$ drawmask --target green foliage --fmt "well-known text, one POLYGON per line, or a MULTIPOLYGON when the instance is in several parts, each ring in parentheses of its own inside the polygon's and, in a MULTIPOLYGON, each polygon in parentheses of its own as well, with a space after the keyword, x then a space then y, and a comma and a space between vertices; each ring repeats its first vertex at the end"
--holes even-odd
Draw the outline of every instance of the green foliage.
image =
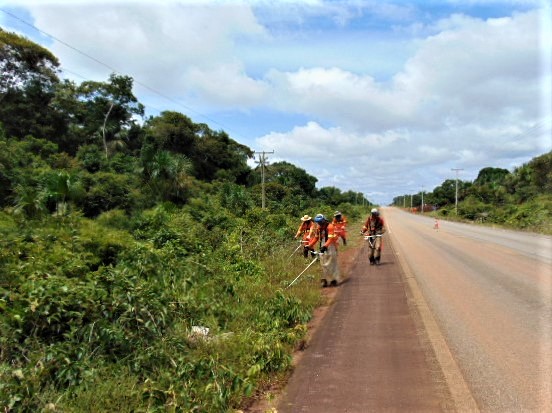
POLYGON ((482 201, 488 204, 499 205, 503 205, 511 201, 511 197, 504 186, 493 183, 488 183, 481 185, 474 185, 471 191, 472 195, 478 198, 482 201))
POLYGON ((0 120, 8 135, 20 138, 30 135, 52 139, 59 133, 63 132, 65 125, 64 119, 49 106, 54 94, 54 90, 59 81, 57 74, 59 63, 57 58, 46 49, 17 34, 4 31, 0 27, 0 70, 2 74, 2 82, 0 82, 0 120))
MULTIPOLYGON (((552 194, 552 152, 548 152, 515 169, 510 173, 507 169, 488 167, 482 169, 473 183, 458 180, 458 215, 456 215, 455 201, 456 180, 447 180, 431 192, 426 194, 425 202, 437 206, 439 215, 466 220, 499 224, 539 232, 550 233, 550 226, 549 199, 552 194)), ((394 197, 393 204, 402 207, 405 203, 405 196, 394 197)), ((421 203, 418 193, 413 197, 413 206, 421 203)))
POLYGON ((130 413, 140 411, 144 411, 140 389, 140 379, 139 375, 134 373, 126 366, 117 366, 108 368, 104 367, 95 368, 91 373, 88 379, 79 385, 75 387, 71 397, 59 399, 53 391, 51 395, 46 393, 43 398, 51 402, 45 406, 55 411, 88 413, 107 412, 111 412, 130 413))
POLYGON ((158 201, 169 201, 181 203, 187 200, 190 193, 190 188, 192 181, 188 174, 192 165, 189 159, 183 155, 165 150, 157 150, 154 146, 147 145, 142 148, 141 158, 143 178, 147 185, 150 194, 158 201))
POLYGON ((131 223, 129 215, 125 211, 118 209, 113 209, 102 213, 97 217, 96 222, 101 225, 107 228, 118 229, 127 231, 131 229, 131 223))
POLYGON ((110 171, 121 174, 125 174, 135 176, 136 171, 139 169, 139 161, 136 157, 120 152, 113 155, 109 158, 108 167, 110 171))
MULTIPOLYGON (((309 196, 314 196, 316 190, 315 185, 318 179, 306 173, 306 171, 287 162, 283 161, 272 164, 267 170, 265 178, 267 182, 277 182, 296 194, 303 194, 309 196)), ((257 168, 256 172, 253 176, 256 183, 260 183, 260 168, 257 168)))
POLYGON ((221 206, 226 209, 233 212, 236 216, 242 216, 255 205, 249 192, 242 186, 227 182, 223 182, 219 188, 219 194, 221 206))
POLYGON ((61 226, 58 218, 46 218, 39 227, 17 223, 10 215, 0 215, 0 230, 4 242, 1 254, 0 324, 4 333, 0 341, 0 403, 16 410, 28 411, 52 407, 80 411, 108 411, 114 407, 128 403, 121 411, 188 409, 218 412, 237 407, 243 398, 251 395, 258 381, 290 368, 292 347, 304 336, 306 323, 317 300, 316 287, 305 297, 302 289, 284 292, 279 288, 283 279, 290 279, 289 268, 265 268, 262 257, 273 256, 276 240, 282 240, 290 234, 278 233, 281 227, 290 225, 288 216, 253 208, 240 218, 211 202, 198 220, 186 211, 170 205, 160 206, 128 220, 123 211, 105 212, 94 221, 74 215, 66 216, 61 226), (209 326, 213 338, 204 341, 188 334, 192 325, 209 326), (214 215, 227 215, 229 220, 209 219, 214 215), (213 231, 220 235, 215 241, 207 238, 213 231))
MULTIPOLYGON (((441 185, 435 188, 432 192, 432 202, 437 205, 441 206, 449 204, 454 204, 456 199, 456 181, 449 179, 444 181, 441 185)), ((459 199, 463 199, 461 188, 462 183, 459 181, 459 199)))
POLYGON ((77 152, 76 157, 80 162, 83 168, 89 172, 94 173, 99 171, 105 165, 106 161, 103 153, 98 145, 92 144, 90 145, 81 145, 77 152))
POLYGON ((466 218, 471 220, 475 220, 483 213, 489 213, 489 205, 483 202, 472 196, 467 197, 458 207, 458 211, 460 215, 466 218))
POLYGON ((552 151, 547 153, 533 159, 527 164, 531 167, 533 172, 532 175, 532 183, 538 188, 539 192, 546 194, 552 194, 552 151))
POLYGON ((59 215, 65 215, 68 211, 68 209, 72 203, 80 199, 84 193, 79 177, 72 173, 65 171, 52 171, 44 175, 42 191, 43 191, 45 199, 54 203, 55 205, 55 212, 59 215))
POLYGON ((89 141, 94 140, 96 144, 101 144, 107 160, 110 151, 114 147, 107 144, 121 140, 125 133, 135 122, 133 115, 144 116, 144 107, 136 98, 132 92, 133 79, 128 76, 111 74, 107 82, 85 81, 76 88, 75 95, 78 102, 75 119, 82 127, 82 137, 89 141))
POLYGON ((132 190, 137 184, 137 179, 128 175, 124 175, 108 172, 99 172, 94 174, 86 174, 83 178, 83 182, 86 192, 81 198, 78 203, 87 217, 93 217, 97 216, 101 213, 113 209, 121 209, 126 211, 130 211, 138 201, 134 199, 132 190))
POLYGON ((222 131, 214 132, 205 125, 199 125, 198 138, 195 143, 194 154, 191 158, 194 165, 194 176, 198 179, 210 182, 217 180, 229 180, 238 184, 246 184, 250 173, 250 169, 247 164, 247 160, 251 157, 253 153, 251 149, 231 139, 226 132, 222 131))
POLYGON ((509 226, 516 228, 525 229, 543 233, 552 234, 552 196, 548 195, 542 195, 525 203, 520 205, 508 214, 505 217, 504 222, 509 226))
POLYGON ((474 185, 482 185, 494 183, 499 184, 503 182, 506 176, 510 173, 508 170, 501 168, 486 167, 486 168, 481 169, 477 177, 474 182, 474 185))
POLYGON ((370 205, 370 202, 366 199, 362 193, 356 193, 352 191, 348 191, 343 194, 339 188, 331 187, 322 187, 318 192, 317 198, 324 204, 328 205, 332 208, 336 208, 340 204, 346 203, 359 205, 365 203, 370 205))
POLYGON ((159 116, 149 119, 146 124, 146 131, 148 138, 154 145, 157 150, 165 150, 182 154, 188 157, 193 156, 197 137, 196 134, 199 130, 198 125, 194 124, 191 119, 184 115, 177 112, 169 111, 164 111, 159 116))
POLYGON ((14 208, 15 213, 23 215, 30 218, 37 218, 47 211, 46 204, 46 197, 42 189, 37 186, 27 186, 19 184, 14 189, 15 210, 14 208))

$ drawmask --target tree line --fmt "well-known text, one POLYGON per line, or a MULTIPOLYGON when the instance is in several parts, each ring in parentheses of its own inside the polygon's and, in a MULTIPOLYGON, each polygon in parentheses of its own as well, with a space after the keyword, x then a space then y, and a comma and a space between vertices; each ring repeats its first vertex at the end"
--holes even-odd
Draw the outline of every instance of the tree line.
MULTIPOLYGON (((150 207, 154 202, 169 201, 181 205, 186 203, 203 183, 226 182, 246 187, 253 197, 260 196, 261 171, 249 167, 247 161, 253 157, 252 149, 235 141, 223 130, 214 131, 205 123, 195 123, 187 116, 176 111, 169 111, 144 119, 145 109, 132 92, 133 80, 130 76, 111 74, 106 82, 86 81, 79 84, 59 78, 59 61, 51 52, 23 37, 0 29, 0 65, 3 75, 0 85, 0 138, 5 150, 1 153, 0 171, 1 193, 0 206, 5 207, 14 202, 27 212, 39 213, 41 195, 37 189, 35 199, 31 199, 31 188, 51 188, 44 182, 53 179, 45 164, 40 174, 15 175, 16 165, 37 161, 23 158, 30 156, 18 153, 30 150, 39 157, 54 171, 62 170, 73 186, 80 185, 80 190, 64 196, 65 202, 74 202, 90 217, 114 208, 150 207)), ((316 188, 317 179, 289 162, 278 162, 271 165, 265 176, 268 202, 283 204, 298 214, 311 201, 337 205, 343 203, 370 204, 363 194, 350 191, 344 192, 334 187, 316 188)))
POLYGON ((412 208, 417 212, 421 211, 423 194, 424 211, 430 211, 435 210, 438 216, 453 218, 457 217, 473 221, 482 221, 541 232, 552 233, 552 151, 536 157, 511 171, 503 168, 487 167, 480 170, 477 177, 473 182, 469 181, 448 179, 429 192, 402 195, 394 197, 393 206, 412 208))

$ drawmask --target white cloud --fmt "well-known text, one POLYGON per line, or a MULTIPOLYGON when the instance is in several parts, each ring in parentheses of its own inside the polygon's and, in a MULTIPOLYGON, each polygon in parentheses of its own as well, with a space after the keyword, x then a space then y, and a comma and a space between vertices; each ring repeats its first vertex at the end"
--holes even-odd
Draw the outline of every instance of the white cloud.
POLYGON ((360 76, 337 68, 316 68, 308 69, 304 68, 292 73, 285 73, 273 70, 267 76, 267 81, 271 83, 274 90, 273 99, 273 105, 282 110, 307 114, 319 119, 324 119, 340 124, 346 125, 350 128, 360 130, 368 128, 377 130, 392 127, 409 111, 409 102, 399 101, 394 97, 392 91, 379 84, 369 75, 360 76))
POLYGON ((536 119, 540 102, 536 99, 540 86, 538 14, 534 12, 501 19, 482 20, 456 15, 439 23, 445 30, 424 40, 413 57, 406 62, 404 69, 394 77, 392 83, 380 83, 367 74, 355 74, 339 68, 302 68, 294 72, 270 71, 265 78, 274 90, 272 104, 280 110, 305 114, 317 119, 341 125, 356 132, 364 130, 379 132, 395 127, 439 128, 445 120, 465 123, 476 122, 491 124, 510 118, 514 123, 524 118, 536 119))
MULTIPOLYGON (((103 4, 87 2, 83 4, 67 5, 49 4, 32 6, 31 11, 37 26, 59 39, 67 39, 81 51, 121 73, 131 75, 138 81, 173 97, 183 97, 190 93, 195 93, 200 97, 215 99, 214 87, 226 85, 223 98, 215 97, 223 103, 255 102, 259 97, 261 85, 249 78, 234 55, 235 44, 243 38, 253 36, 261 38, 266 35, 263 28, 257 22, 249 6, 238 3, 222 5, 194 3, 190 5, 174 2, 156 4, 142 2, 126 4, 110 2, 108 7, 103 4)), ((54 42, 51 49, 67 69, 84 68, 83 77, 105 80, 110 70, 58 42, 54 42)))
POLYGON ((361 135, 348 132, 340 127, 325 128, 312 120, 305 125, 296 127, 288 133, 270 133, 256 140, 262 148, 273 148, 280 157, 292 158, 332 160, 333 165, 338 164, 344 166, 350 164, 351 158, 368 160, 372 157, 373 151, 384 150, 387 146, 409 140, 406 131, 388 131, 384 134, 369 134, 361 135))
POLYGON ((239 62, 230 62, 206 68, 193 67, 188 70, 185 77, 190 84, 190 90, 196 92, 202 96, 204 100, 208 100, 212 105, 227 106, 236 109, 240 107, 248 108, 254 105, 263 103, 267 97, 268 89, 264 83, 247 76, 243 67, 239 62))
MULTIPOLYGON (((281 110, 299 112, 318 120, 293 129, 286 133, 268 134, 258 139, 259 146, 274 148, 279 155, 301 164, 308 160, 313 174, 319 178, 321 186, 336 184, 342 175, 344 180, 335 186, 346 187, 354 182, 373 194, 383 182, 407 182, 402 178, 413 168, 422 169, 421 175, 435 173, 436 185, 448 178, 441 173, 459 164, 473 173, 486 166, 500 166, 543 149, 541 139, 529 131, 539 120, 541 74, 538 12, 534 11, 503 18, 483 20, 460 15, 454 15, 435 24, 441 31, 419 42, 419 49, 405 64, 404 69, 388 83, 380 83, 367 74, 354 74, 338 68, 302 68, 294 72, 271 71, 265 78, 274 88, 273 103, 281 110), (323 128, 320 121, 339 126, 323 128), (329 174, 325 170, 341 170, 341 174, 329 174), (379 179, 371 178, 375 169, 379 179)), ((550 133, 550 126, 539 128, 540 133, 550 133)))

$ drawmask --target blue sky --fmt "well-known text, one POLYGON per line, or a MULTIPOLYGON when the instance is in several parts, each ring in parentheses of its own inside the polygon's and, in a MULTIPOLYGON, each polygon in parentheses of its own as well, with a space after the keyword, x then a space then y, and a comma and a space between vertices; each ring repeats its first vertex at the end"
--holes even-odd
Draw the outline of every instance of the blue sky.
POLYGON ((319 179, 317 187, 330 186, 361 192, 373 202, 387 204, 397 195, 431 190, 445 180, 456 178, 452 168, 462 168, 460 179, 473 180, 484 166, 512 169, 552 149, 551 126, 551 8, 546 2, 517 0, 503 1, 462 0, 426 1, 341 0, 225 1, 21 0, 0 0, 0 25, 6 30, 16 31, 49 48, 60 60, 65 76, 81 83, 82 79, 106 80, 113 69, 135 79, 135 93, 151 116, 165 110, 176 110, 217 130, 224 129, 234 139, 257 151, 274 151, 268 161, 289 161, 319 179))

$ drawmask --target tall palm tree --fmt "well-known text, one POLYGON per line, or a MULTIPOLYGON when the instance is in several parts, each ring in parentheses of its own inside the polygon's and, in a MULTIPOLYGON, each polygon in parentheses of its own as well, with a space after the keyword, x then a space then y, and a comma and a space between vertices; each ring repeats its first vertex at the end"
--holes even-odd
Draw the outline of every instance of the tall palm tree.
POLYGON ((146 180, 153 192, 161 196, 162 198, 179 197, 180 193, 184 188, 189 173, 192 167, 192 162, 184 155, 164 150, 156 150, 150 147, 142 151, 142 169, 146 180))

